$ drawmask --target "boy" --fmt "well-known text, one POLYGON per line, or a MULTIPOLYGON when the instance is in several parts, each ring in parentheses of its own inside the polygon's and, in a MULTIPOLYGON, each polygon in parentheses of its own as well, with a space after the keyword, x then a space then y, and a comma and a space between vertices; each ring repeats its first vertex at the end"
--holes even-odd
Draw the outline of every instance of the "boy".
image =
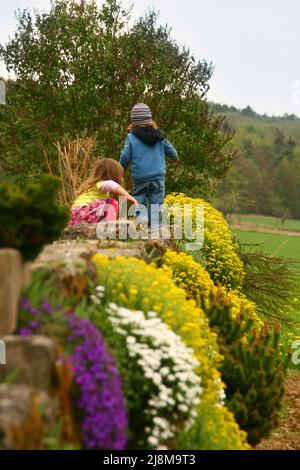
POLYGON ((164 135, 152 119, 152 114, 150 109, 146 104, 138 103, 131 109, 131 124, 128 129, 128 134, 119 160, 125 171, 128 166, 131 162, 131 172, 133 187, 132 194, 141 206, 141 212, 145 213, 145 209, 148 205, 148 216, 151 221, 151 227, 159 227, 161 220, 161 213, 159 208, 163 204, 165 193, 165 180, 166 168, 165 155, 174 160, 178 160, 177 150, 165 139, 164 135), (155 210, 150 211, 153 204, 155 204, 155 210))

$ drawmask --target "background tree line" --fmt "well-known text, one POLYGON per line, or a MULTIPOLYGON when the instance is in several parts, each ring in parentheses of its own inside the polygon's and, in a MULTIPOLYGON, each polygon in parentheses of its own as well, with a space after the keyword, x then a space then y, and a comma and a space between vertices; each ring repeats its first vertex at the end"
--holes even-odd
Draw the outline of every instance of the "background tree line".
POLYGON ((15 35, 7 44, 0 47, 0 58, 4 60, 8 70, 14 72, 16 79, 7 81, 7 106, 0 106, 0 166, 2 177, 22 184, 47 170, 45 154, 53 167, 58 164, 57 153, 53 142, 63 142, 77 138, 94 137, 97 143, 95 151, 98 156, 118 158, 129 122, 129 111, 136 102, 145 101, 153 110, 155 119, 178 150, 181 160, 179 165, 169 167, 167 189, 205 195, 210 194, 216 186, 216 181, 226 173, 235 154, 231 144, 232 132, 224 127, 224 118, 209 108, 206 97, 213 69, 212 65, 204 60, 197 61, 188 49, 180 47, 172 38, 168 26, 159 25, 157 14, 151 11, 134 23, 130 22, 130 11, 126 11, 118 0, 105 0, 99 8, 95 1, 79 2, 72 0, 53 0, 50 13, 19 11, 17 18, 17 29, 15 35))
POLYGON ((300 119, 293 115, 285 115, 281 117, 269 117, 255 113, 249 106, 241 111, 236 108, 211 103, 211 108, 218 112, 222 112, 226 117, 225 126, 226 130, 232 130, 236 133, 232 141, 239 150, 239 157, 234 162, 220 186, 217 192, 215 202, 224 213, 253 213, 269 215, 284 218, 288 217, 300 219, 300 119))

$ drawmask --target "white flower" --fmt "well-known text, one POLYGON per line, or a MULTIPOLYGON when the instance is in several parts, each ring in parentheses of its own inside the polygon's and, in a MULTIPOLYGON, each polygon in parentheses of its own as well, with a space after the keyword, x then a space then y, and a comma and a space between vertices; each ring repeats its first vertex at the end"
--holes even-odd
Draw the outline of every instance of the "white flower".
POLYGON ((156 312, 152 311, 149 311, 147 315, 149 319, 150 318, 156 318, 157 316, 156 312))
POLYGON ((105 291, 105 287, 101 285, 97 285, 99 286, 95 286, 97 287, 95 288, 97 292, 101 292, 100 293, 105 291))
POLYGON ((188 406, 184 404, 180 404, 178 407, 179 410, 185 413, 189 411, 189 410, 188 406))
POLYGON ((158 446, 159 442, 157 438, 158 437, 152 436, 151 435, 148 439, 148 443, 152 446, 158 446))
POLYGON ((128 344, 132 344, 136 343, 136 339, 132 336, 128 336, 126 339, 126 341, 128 344))
POLYGON ((170 372, 169 368, 168 367, 164 367, 160 369, 160 373, 164 376, 167 376, 170 372))
POLYGON ((98 296, 97 296, 93 294, 90 296, 91 301, 96 304, 98 305, 101 304, 101 301, 98 296))
POLYGON ((224 404, 226 398, 226 394, 224 390, 225 389, 221 389, 219 395, 219 403, 224 404))
POLYGON ((197 406, 199 405, 201 401, 199 397, 198 397, 194 399, 193 402, 194 405, 197 406))
POLYGON ((154 373, 153 378, 153 382, 157 385, 161 384, 162 380, 162 379, 159 373, 154 373))
POLYGON ((200 384, 201 382, 195 371, 199 366, 199 362, 195 359, 193 350, 186 347, 181 338, 168 328, 166 324, 159 318, 155 312, 149 312, 145 314, 141 311, 134 311, 110 303, 107 312, 108 318, 115 333, 126 336, 126 346, 128 355, 134 362, 134 367, 139 367, 142 371, 144 379, 143 391, 149 390, 149 396, 147 405, 144 411, 151 423, 145 431, 149 435, 148 444, 155 447, 161 442, 167 439, 172 439, 177 431, 177 427, 185 420, 186 426, 194 420, 197 414, 196 409, 200 401, 201 389, 200 384))

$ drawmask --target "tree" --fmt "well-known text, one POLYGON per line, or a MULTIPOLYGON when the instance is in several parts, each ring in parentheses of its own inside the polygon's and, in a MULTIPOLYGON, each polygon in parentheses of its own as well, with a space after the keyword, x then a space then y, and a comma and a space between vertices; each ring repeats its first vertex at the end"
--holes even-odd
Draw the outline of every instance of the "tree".
POLYGON ((144 101, 152 108, 161 127, 179 149, 181 164, 171 170, 167 185, 177 190, 190 190, 192 186, 202 194, 212 189, 214 181, 225 173, 230 165, 234 152, 230 144, 232 133, 223 129, 223 119, 209 110, 205 97, 213 70, 212 65, 203 60, 197 62, 187 48, 181 48, 171 37, 169 27, 158 25, 158 15, 152 11, 128 28, 130 12, 125 10, 117 0, 105 0, 100 8, 92 1, 78 3, 74 0, 53 0, 50 13, 31 13, 28 9, 18 13, 18 28, 14 38, 0 48, 0 57, 5 61, 7 69, 15 72, 16 80, 8 82, 8 106, 0 111, 1 129, 0 138, 1 165, 6 174, 20 180, 44 171, 43 152, 47 153, 49 159, 55 163, 55 149, 51 142, 80 137, 94 136, 98 143, 98 152, 101 156, 118 158, 126 132, 130 109, 137 101, 144 101))
POLYGON ((255 117, 256 115, 255 111, 248 105, 246 108, 242 109, 241 114, 248 117, 255 117))
POLYGON ((253 196, 251 200, 251 195, 248 190, 248 181, 244 176, 242 178, 237 166, 233 165, 228 172, 218 189, 217 196, 214 201, 215 204, 218 208, 226 217, 229 223, 231 222, 231 214, 240 214, 247 211, 251 207, 251 203, 253 203, 253 196))
POLYGON ((286 159, 281 161, 276 170, 275 180, 277 191, 280 196, 284 202, 284 205, 295 218, 300 218, 300 208, 299 204, 300 198, 300 166, 297 158, 292 161, 286 159))

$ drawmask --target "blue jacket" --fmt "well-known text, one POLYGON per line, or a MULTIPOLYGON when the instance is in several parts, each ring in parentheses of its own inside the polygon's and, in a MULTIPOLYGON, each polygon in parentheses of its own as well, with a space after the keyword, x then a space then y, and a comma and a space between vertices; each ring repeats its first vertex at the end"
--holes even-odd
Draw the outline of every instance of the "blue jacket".
POLYGON ((134 183, 140 183, 162 179, 164 179, 166 172, 166 167, 165 156, 167 156, 173 160, 177 160, 178 158, 177 152, 168 140, 166 140, 160 130, 151 128, 137 128, 127 135, 120 159, 120 163, 125 170, 131 162, 131 174, 134 183))

